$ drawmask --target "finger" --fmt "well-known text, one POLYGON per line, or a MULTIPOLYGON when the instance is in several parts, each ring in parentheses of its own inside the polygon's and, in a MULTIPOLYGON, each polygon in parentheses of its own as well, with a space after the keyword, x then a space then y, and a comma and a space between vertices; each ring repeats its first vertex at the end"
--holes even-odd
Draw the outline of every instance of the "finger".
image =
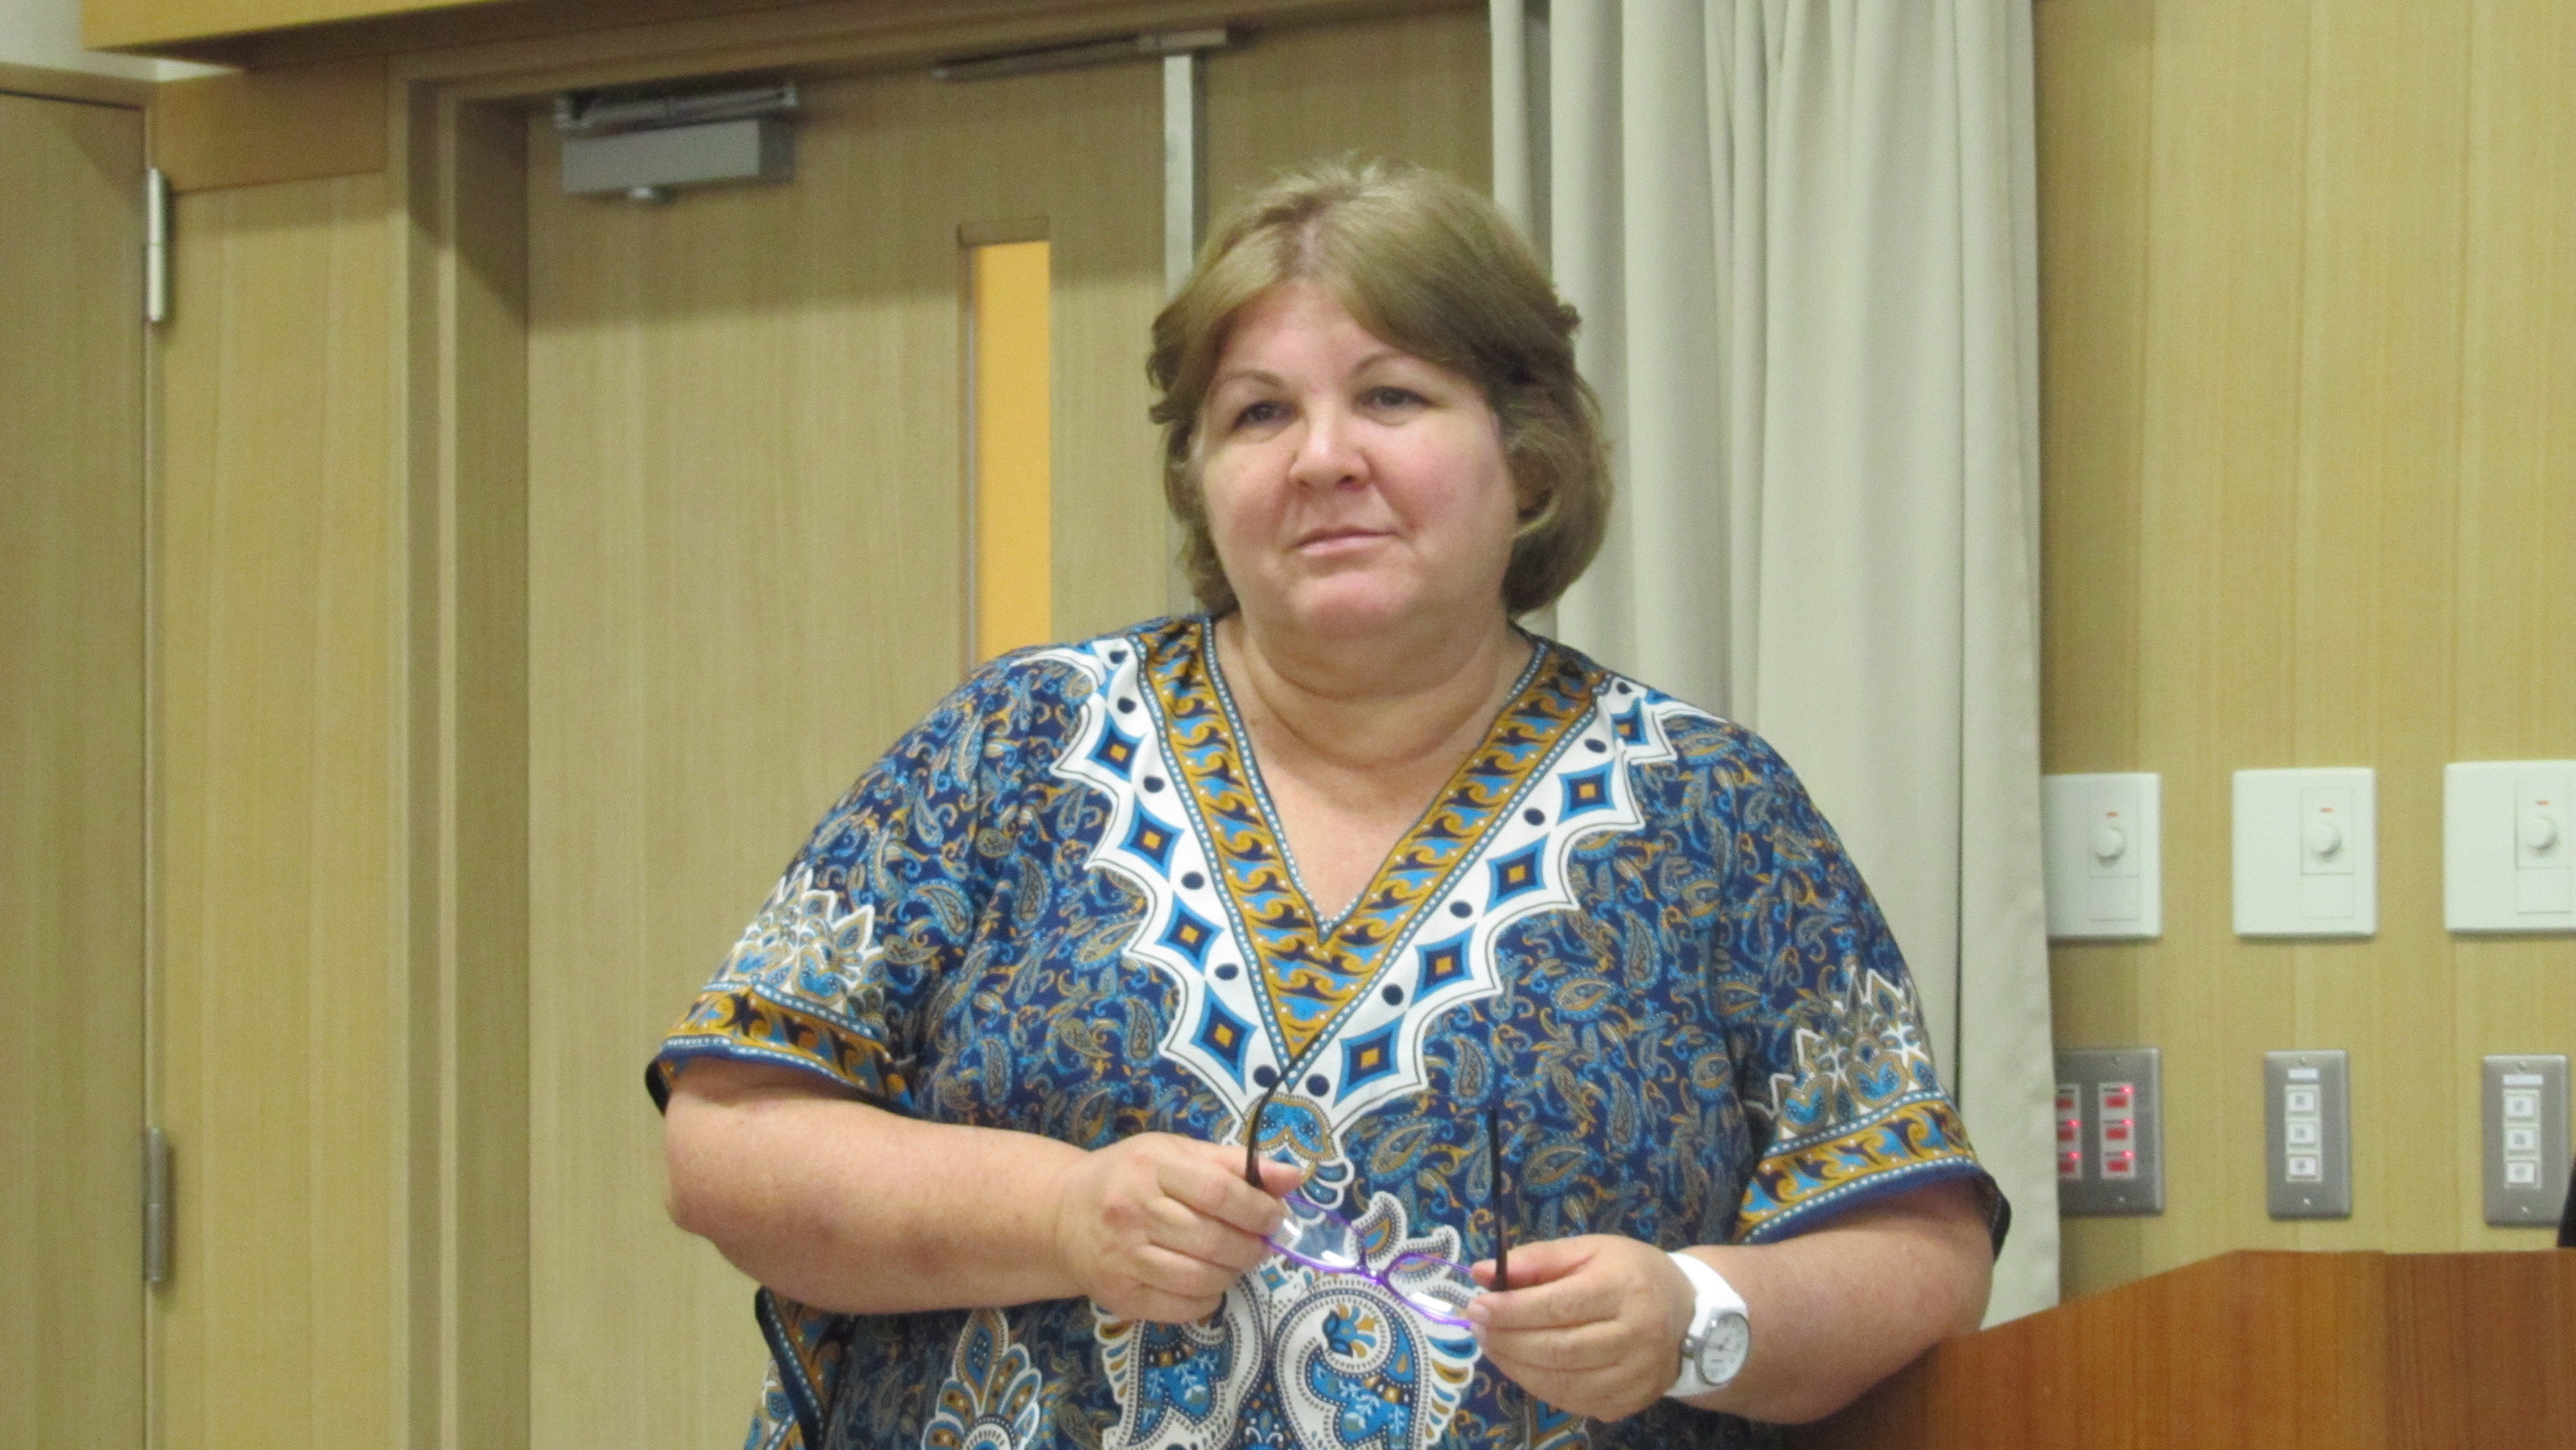
POLYGON ((1279 1201, 1250 1187, 1231 1174, 1210 1178, 1201 1171, 1204 1165, 1183 1163, 1160 1166, 1154 1185, 1152 1238, 1182 1251, 1248 1269, 1269 1252, 1264 1240, 1284 1214, 1279 1201))
POLYGON ((1627 1365, 1642 1343, 1633 1326, 1617 1321, 1603 1321, 1588 1324, 1535 1330, 1488 1332, 1483 1338, 1485 1353, 1501 1364, 1531 1371, 1562 1375, 1612 1369, 1627 1365))
POLYGON ((1517 1261, 1513 1276, 1515 1287, 1507 1291, 1489 1292, 1471 1301, 1468 1316, 1473 1322, 1495 1332, 1548 1330, 1616 1319, 1624 1307, 1623 1297, 1607 1275, 1581 1274, 1521 1288, 1517 1261))
POLYGON ((1589 1363, 1562 1369, 1540 1361, 1514 1357, 1512 1345, 1498 1350, 1488 1345, 1484 1362, 1536 1397, 1563 1410, 1603 1419, 1619 1419, 1657 1401, 1670 1386, 1679 1357, 1646 1352, 1607 1363, 1589 1363))
MULTIPOLYGON (((1597 1255, 1597 1246, 1582 1237, 1512 1244, 1510 1255, 1510 1289, 1517 1290, 1564 1278, 1590 1265, 1597 1255)), ((1490 1285, 1493 1260, 1487 1259, 1472 1267, 1480 1282, 1490 1285)))
POLYGON ((1206 1259, 1174 1251, 1159 1245, 1147 1244, 1135 1249, 1127 1259, 1139 1284, 1181 1298, 1212 1301, 1219 1298, 1242 1277, 1242 1271, 1206 1259))
POLYGON ((1651 1405, 1661 1398, 1663 1386, 1596 1374, 1560 1376, 1539 1372, 1511 1375, 1512 1380, 1533 1397, 1562 1411, 1607 1422, 1620 1420, 1651 1405))
POLYGON ((1222 1269, 1231 1278, 1256 1267, 1271 1251, 1264 1237, 1237 1229, 1228 1223, 1202 1215, 1175 1201, 1165 1199, 1155 1227, 1142 1243, 1222 1269))
POLYGON ((1676 1311, 1687 1314, 1687 1285, 1662 1251, 1633 1240, 1599 1235, 1534 1244, 1530 1255, 1549 1278, 1522 1289, 1518 1263, 1514 1263, 1513 1290, 1481 1297, 1470 1310, 1471 1319, 1494 1327, 1521 1329, 1574 1324, 1625 1317, 1643 1326, 1665 1326, 1676 1311))
MULTIPOLYGON (((1157 1184, 1167 1196, 1202 1215, 1258 1239, 1275 1229, 1283 1211, 1278 1197, 1245 1183, 1234 1165, 1201 1154, 1174 1157, 1158 1165, 1157 1184)), ((1221 1145, 1203 1145, 1222 1154, 1221 1145)), ((1265 1186, 1271 1177, 1265 1168, 1265 1186)))
POLYGON ((1205 1320, 1218 1311, 1223 1295, 1201 1296, 1176 1295, 1152 1286, 1133 1285, 1112 1296, 1098 1299, 1101 1308, 1121 1319, 1173 1324, 1193 1323, 1205 1320))
POLYGON ((1274 1199, 1283 1197, 1300 1186, 1308 1174, 1303 1165, 1272 1160, 1261 1160, 1257 1166, 1263 1180, 1263 1191, 1274 1199))

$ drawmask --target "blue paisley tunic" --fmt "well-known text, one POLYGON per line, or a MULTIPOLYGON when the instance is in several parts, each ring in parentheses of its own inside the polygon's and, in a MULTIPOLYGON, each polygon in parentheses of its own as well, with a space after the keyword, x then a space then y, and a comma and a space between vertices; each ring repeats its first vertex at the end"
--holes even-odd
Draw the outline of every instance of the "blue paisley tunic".
MULTIPOLYGON (((1985 1180, 1929 1057, 1903 960, 1866 888, 1785 764, 1754 735, 1543 641, 1490 732, 1341 918, 1323 920, 1303 891, 1200 617, 1157 622, 1078 645, 1023 651, 986 666, 893 747, 826 816, 739 944, 666 1041, 649 1077, 704 1054, 795 1065, 917 1118, 1036 1132, 1090 1148, 1152 1130, 1234 1143, 1265 1090, 1262 1150, 1306 1165, 1309 1195, 1340 1208, 1382 1264, 1408 1249, 1467 1263, 1492 1254, 1499 1217, 1515 1244, 1597 1231, 1673 1246, 1778 1240, 1868 1199, 1947 1179, 1985 1180), (1486 1132, 1489 1107, 1501 1123, 1500 1182, 1486 1132)), ((1613 1425, 1562 1414, 1478 1363, 1477 1345, 1367 1277, 1325 1274, 1274 1255, 1200 1324, 1121 1321, 1085 1301, 885 1316, 823 1314, 764 1290, 756 1304, 773 1365, 747 1444, 756 1449, 1432 1450, 1432 1446, 1720 1446, 1766 1442, 1762 1428, 1667 1401, 1613 1425)))

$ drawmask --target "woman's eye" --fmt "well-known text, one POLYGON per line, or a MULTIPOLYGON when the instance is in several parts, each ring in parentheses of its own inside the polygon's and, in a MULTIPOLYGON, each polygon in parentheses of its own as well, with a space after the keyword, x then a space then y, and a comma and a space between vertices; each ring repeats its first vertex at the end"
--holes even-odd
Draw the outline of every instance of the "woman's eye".
POLYGON ((1419 395, 1408 389, 1390 385, 1381 385, 1367 391, 1362 398, 1367 406, 1380 410, 1397 409, 1418 404, 1422 401, 1419 395))
POLYGON ((1238 428, 1262 425, 1277 421, 1284 416, 1284 409, 1277 401, 1265 400, 1252 403, 1243 408, 1235 415, 1234 426, 1238 428))

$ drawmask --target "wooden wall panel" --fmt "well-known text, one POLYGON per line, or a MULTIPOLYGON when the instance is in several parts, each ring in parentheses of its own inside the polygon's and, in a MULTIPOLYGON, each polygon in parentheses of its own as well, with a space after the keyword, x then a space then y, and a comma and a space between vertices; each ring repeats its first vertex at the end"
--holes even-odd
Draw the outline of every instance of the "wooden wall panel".
POLYGON ((988 81, 953 90, 939 106, 962 132, 942 145, 974 146, 982 135, 1026 151, 1006 164, 997 152, 976 166, 974 220, 989 221, 1017 215, 1046 215, 1051 265, 1050 449, 1051 625, 1055 638, 1081 638, 1164 613, 1165 513, 1143 361, 1151 320, 1161 304, 1160 78, 1158 66, 1121 66, 1088 84, 1024 86, 988 81), (1153 126, 1152 155, 1140 153, 1139 127, 1153 126))
POLYGON ((1242 50, 1214 53, 1206 63, 1207 169, 1216 212, 1284 166, 1354 151, 1409 160, 1447 172, 1483 191, 1491 187, 1489 55, 1485 15, 1480 7, 1263 32, 1242 50))
MULTIPOLYGON (((2459 760, 2576 757, 2576 672, 2566 666, 2576 636, 2576 429, 2576 169, 2568 155, 2576 124, 2576 8, 2546 0, 2486 0, 2471 7, 2458 491, 2450 538, 2461 560, 2448 644, 2455 660, 2450 723, 2459 760)), ((2535 1026, 2555 1031, 2556 1051, 2576 1053, 2569 1024, 2576 981, 2566 940, 2491 938, 2454 942, 2451 979, 2459 1032, 2488 1051, 2517 1051, 2535 1026)), ((2465 1132, 2449 1145, 2452 1173, 2476 1172, 2478 1142, 2465 1132)), ((2481 1229, 2475 1201, 2458 1204, 2462 1230, 2484 1241, 2529 1239, 2481 1229)))
POLYGON ((2459 1201, 2477 1198, 2477 1183, 2421 1170, 2420 1145, 2451 1144, 2475 1117, 2474 1058, 2451 1018, 2448 941, 2442 925, 2440 767, 2449 754, 2451 604, 2459 564, 2448 530, 2456 493, 2467 14, 2460 6, 2336 3, 2311 11, 2306 266, 2301 304, 2300 444, 2291 626, 2294 741, 2288 763, 2377 766, 2380 926, 2375 940, 2288 948, 2297 1003, 2294 1046, 2348 1046, 2356 1059, 2352 1108, 2371 1150, 2355 1153, 2354 1195, 2372 1211, 2347 1222, 2301 1225, 2292 1241, 2301 1248, 2446 1247, 2459 1201))
POLYGON ((414 1294, 410 1371, 416 1384, 412 1406, 417 1444, 504 1450, 529 1443, 530 1221, 528 458, 526 127, 517 109, 485 105, 433 106, 416 93, 408 123, 453 166, 407 168, 406 186, 435 243, 406 257, 418 291, 441 299, 434 324, 414 312, 411 361, 448 391, 431 403, 415 391, 411 458, 435 461, 435 475, 412 479, 408 549, 410 925, 411 1254, 414 1294))
MULTIPOLYGON (((2052 681, 2074 691, 2062 718, 2082 718, 2090 679, 2134 671, 2126 684, 2139 758, 2160 760, 2166 780, 2166 938, 2154 948, 2115 949, 2132 964, 2128 991, 2107 995, 2128 1013, 2127 1033, 2061 1040, 2167 1043, 2167 1144, 2199 1143, 2194 1204, 2124 1233, 2097 1223, 2071 1225, 2079 1242, 2126 1240, 2157 1265, 2214 1226, 2218 1242, 2278 1245, 2263 1214, 2261 1122, 2242 1113, 2252 1063, 2268 1048, 2293 1044, 2293 999, 2287 975, 2232 937, 2229 856, 2230 773, 2248 762, 2287 759, 2292 641, 2282 629, 2246 630, 2244 621, 2288 619, 2292 580, 2287 551, 2295 505, 2303 213, 2277 200, 2303 174, 2306 14, 2299 4, 2144 11, 2152 44, 2149 104, 2139 136, 2146 143, 2148 206, 2137 216, 2142 369, 2136 381, 2140 515, 2128 548, 2133 594, 2113 596, 2131 623, 2116 654, 2065 630, 2072 672, 2052 681), (2200 189, 2220 197, 2184 226, 2165 224, 2162 209, 2200 189), (2230 1009, 2212 1019, 2205 1006, 2224 997, 2230 1009)), ((2103 543, 2071 535, 2057 564, 2073 588, 2103 543)), ((2066 416, 2062 446, 2081 447, 2082 419, 2066 416)), ((2081 291, 2088 279, 2067 266, 2061 285, 2081 291)), ((2087 1010, 2080 991, 2065 1010, 2087 1010)))
MULTIPOLYGON (((2042 392, 2041 591, 2047 614, 2042 636, 2042 730, 2051 770, 2099 770, 2136 757, 2140 681, 2132 671, 2095 671, 2076 694, 2075 642, 2136 658, 2138 542, 2143 523, 2140 466, 2146 314, 2145 221, 2148 205, 2152 19, 2139 7, 2058 4, 2035 9, 2035 43, 2051 63, 2036 68, 2039 164, 2043 178, 2080 165, 2091 183, 2075 196, 2043 196, 2050 248, 2040 277, 2047 383, 2042 392)), ((2081 967, 2093 989, 2081 995, 2053 992, 2053 1031, 2059 1042, 2136 1042, 2138 951, 2106 946, 2090 950, 2081 967)), ((2134 1232, 2094 1245, 2087 1219, 2062 1224, 2063 1253, 2069 1261, 2128 1250, 2119 1278, 2136 1273, 2134 1232)), ((2168 888, 2167 917, 2177 915, 2182 893, 2168 888)), ((2169 819, 2183 804, 2169 791, 2163 807, 2169 819)))
POLYGON ((2065 1283, 2072 1294, 2240 1247, 2441 1249, 2534 1246, 2536 1235, 2481 1225, 2476 1063, 2485 1052, 2576 1052, 2576 942, 2454 939, 2441 927, 2440 770, 2446 760, 2576 755, 2576 695, 2540 665, 2576 622, 2563 585, 2576 561, 2569 455, 2576 138, 2564 85, 2576 37, 2561 7, 2359 0, 2038 1, 2044 393, 2046 769, 2159 771, 2164 776, 2166 933, 2153 944, 2059 946, 2051 952, 2060 1046, 2154 1044, 2165 1050, 2167 1213, 2154 1219, 2069 1221, 2065 1283), (2367 942, 2255 943, 2233 936, 2229 856, 2232 771, 2290 765, 2368 765, 2379 771, 2381 931, 2367 942), (2263 1210, 2260 1054, 2292 1046, 2353 1052, 2357 1212, 2347 1222, 2276 1224, 2263 1210))
POLYGON ((2263 1050, 2294 1043, 2294 995, 2278 958, 2233 938, 2229 841, 2232 770, 2287 759, 2293 718, 2290 559, 2301 398, 2297 379, 2306 213, 2281 201, 2298 193, 2307 143, 2305 5, 2155 7, 2145 286, 2148 360, 2141 378, 2142 490, 2148 502, 2137 541, 2140 758, 2168 760, 2167 912, 2166 957, 2140 953, 2137 999, 2153 1011, 2140 1040, 2170 1043, 2167 1143, 2198 1143, 2194 1208, 2142 1228, 2150 1267, 2202 1257, 2191 1234, 2216 1232, 2216 1246, 2286 1244, 2263 1215, 2261 1121, 2244 1110, 2263 1050), (2206 188, 2214 199, 2177 226, 2165 213, 2206 188))
POLYGON ((143 119, 138 110, 0 94, 0 223, 0 553, 0 994, 19 1028, 0 1060, 0 1417, 8 1444, 29 1450, 143 1443, 143 1332, 137 1143, 143 1125, 145 932, 143 333, 135 240, 142 218, 143 119))
POLYGON ((398 1015, 396 1009, 396 523, 389 501, 391 218, 384 179, 368 177, 238 189, 183 198, 177 220, 177 305, 161 341, 163 429, 156 551, 160 866, 157 1116, 175 1141, 179 1230, 174 1281, 154 1298, 161 1445, 395 1443, 398 1015))

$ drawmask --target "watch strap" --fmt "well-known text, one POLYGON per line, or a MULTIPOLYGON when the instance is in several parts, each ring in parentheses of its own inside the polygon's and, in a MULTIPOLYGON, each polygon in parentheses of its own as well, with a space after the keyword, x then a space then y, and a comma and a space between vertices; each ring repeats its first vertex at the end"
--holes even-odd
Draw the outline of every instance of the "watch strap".
POLYGON ((1669 1256, 1691 1284, 1694 1294, 1694 1308, 1680 1345, 1678 1377, 1667 1395, 1678 1397, 1691 1397, 1719 1389, 1732 1380, 1741 1363, 1730 1368, 1722 1379, 1710 1380, 1702 1375, 1699 1352, 1714 1323, 1723 1315, 1746 1316, 1746 1302, 1718 1270, 1691 1254, 1672 1251, 1669 1256))

